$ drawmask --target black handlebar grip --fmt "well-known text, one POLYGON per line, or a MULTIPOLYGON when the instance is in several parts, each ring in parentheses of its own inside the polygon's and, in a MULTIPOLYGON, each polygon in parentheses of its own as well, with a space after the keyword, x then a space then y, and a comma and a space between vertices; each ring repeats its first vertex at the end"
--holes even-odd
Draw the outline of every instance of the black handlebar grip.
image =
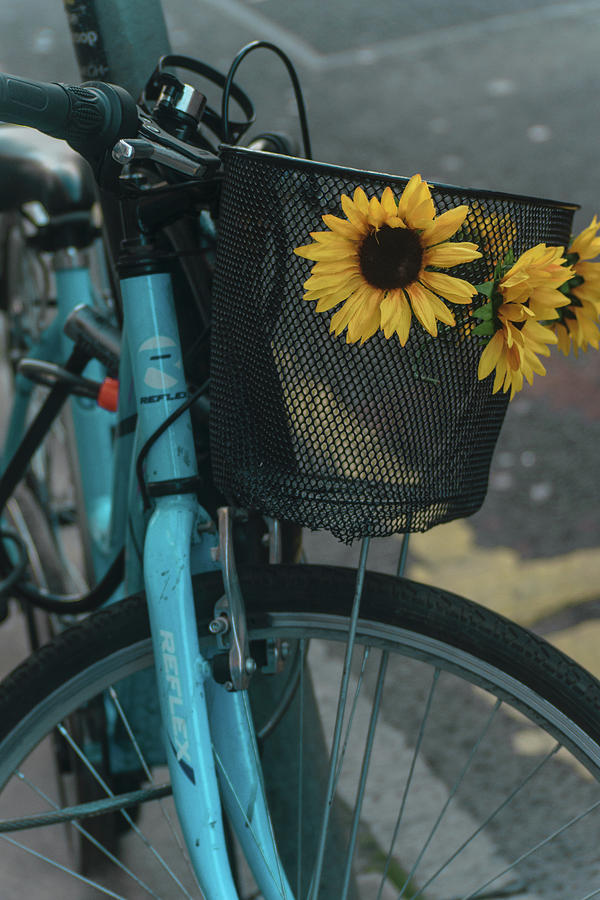
POLYGON ((88 159, 99 156, 111 148, 120 138, 136 136, 138 128, 137 107, 132 97, 122 88, 101 82, 87 82, 80 85, 68 85, 30 81, 13 76, 0 73, 0 121, 33 127, 51 136, 63 139, 88 159))
POLYGON ((69 98, 63 87, 58 84, 49 84, 31 81, 0 73, 0 120, 15 124, 32 126, 52 136, 63 136, 62 132, 69 115, 70 105, 69 98))

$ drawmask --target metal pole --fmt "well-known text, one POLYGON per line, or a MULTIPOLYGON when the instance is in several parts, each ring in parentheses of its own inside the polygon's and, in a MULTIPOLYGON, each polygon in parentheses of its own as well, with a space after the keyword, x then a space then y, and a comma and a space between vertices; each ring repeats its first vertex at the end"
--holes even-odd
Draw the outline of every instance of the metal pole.
POLYGON ((171 48, 162 7, 160 0, 63 0, 81 75, 83 80, 100 80, 118 84, 126 88, 136 100, 160 57, 171 52, 171 48))

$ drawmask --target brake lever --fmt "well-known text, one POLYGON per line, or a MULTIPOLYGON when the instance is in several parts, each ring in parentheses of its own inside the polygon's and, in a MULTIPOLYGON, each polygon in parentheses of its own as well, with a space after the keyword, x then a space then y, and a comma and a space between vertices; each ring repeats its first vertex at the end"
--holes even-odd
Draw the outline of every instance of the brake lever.
POLYGON ((174 137, 164 130, 150 117, 138 107, 139 137, 132 139, 122 139, 113 147, 112 157, 119 165, 126 165, 136 160, 151 159, 158 164, 161 164, 189 177, 201 177, 220 166, 220 159, 209 151, 193 147, 174 137))

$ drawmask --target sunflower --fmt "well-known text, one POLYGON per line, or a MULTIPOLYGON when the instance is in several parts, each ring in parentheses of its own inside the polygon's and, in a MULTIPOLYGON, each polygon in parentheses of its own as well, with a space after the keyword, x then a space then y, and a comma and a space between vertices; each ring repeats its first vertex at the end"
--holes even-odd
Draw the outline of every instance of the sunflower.
POLYGON ((597 325, 600 315, 600 263, 589 262, 600 254, 600 238, 597 234, 600 229, 600 224, 595 215, 592 221, 571 243, 567 257, 574 270, 574 277, 570 279, 563 289, 568 298, 568 304, 559 311, 559 321, 551 325, 557 336, 559 349, 567 356, 572 349, 577 356, 579 350, 587 351, 590 345, 598 350, 600 343, 600 332, 597 325))
POLYGON ((566 264, 563 247, 548 247, 544 244, 539 244, 524 253, 497 281, 479 287, 490 297, 490 303, 474 312, 482 321, 483 330, 474 329, 476 333, 483 334, 488 327, 492 335, 482 354, 478 369, 478 377, 481 381, 495 370, 493 393, 501 388, 505 392, 511 391, 511 399, 522 387, 525 378, 531 385, 534 373, 544 375, 546 370, 539 359, 539 355, 548 356, 550 352, 549 345, 558 343, 558 336, 544 322, 559 317, 558 309, 570 300, 558 289, 573 276, 573 269, 566 264))
POLYGON ((458 206, 438 216, 427 183, 414 174, 397 201, 390 187, 385 188, 380 199, 376 197, 368 198, 362 188, 357 188, 352 198, 342 194, 341 204, 345 219, 329 214, 322 217, 328 230, 311 232, 314 243, 296 248, 294 253, 315 262, 311 275, 305 283, 305 300, 317 301, 316 312, 324 312, 343 304, 331 317, 330 331, 339 336, 347 328, 346 343, 364 342, 381 328, 388 340, 396 333, 403 347, 408 338, 413 314, 429 334, 437 336, 438 321, 454 327, 454 315, 441 298, 457 304, 468 304, 478 291, 465 280, 432 269, 447 268, 469 262, 481 256, 474 243, 449 241, 466 219, 468 206, 458 206))

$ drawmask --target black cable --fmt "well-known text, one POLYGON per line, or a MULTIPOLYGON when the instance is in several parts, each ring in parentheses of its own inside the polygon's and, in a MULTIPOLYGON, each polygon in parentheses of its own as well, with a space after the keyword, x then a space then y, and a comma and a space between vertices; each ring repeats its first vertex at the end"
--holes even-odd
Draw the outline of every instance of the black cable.
MULTIPOLYGON (((124 550, 119 553, 100 582, 88 594, 71 597, 53 594, 40 589, 35 585, 18 581, 16 576, 14 585, 12 581, 15 567, 1 539, 0 540, 0 572, 9 582, 11 594, 49 612, 66 613, 87 612, 97 608, 111 596, 122 581, 124 573, 124 550)), ((27 430, 21 442, 0 479, 0 517, 16 487, 24 477, 33 456, 41 444, 71 392, 69 385, 58 383, 50 391, 45 401, 27 430)), ((76 376, 81 374, 89 358, 87 354, 75 347, 65 366, 66 371, 76 376)))
POLYGON ((155 442, 181 414, 183 414, 207 389, 211 379, 207 379, 188 399, 164 420, 161 424, 146 441, 141 449, 136 462, 136 475, 143 503, 144 510, 150 509, 150 502, 144 477, 143 466, 146 457, 149 451, 155 442))
POLYGON ((230 142, 229 123, 229 100, 235 74, 241 62, 249 53, 261 48, 267 49, 273 52, 281 58, 286 66, 291 79, 295 95, 304 149, 304 155, 306 159, 312 159, 312 153, 305 104, 299 80, 295 69, 290 59, 277 45, 264 41, 254 41, 242 48, 233 61, 226 77, 222 98, 222 114, 224 137, 224 143, 230 142))
POLYGON ((117 555, 101 580, 87 593, 83 595, 57 595, 47 592, 27 583, 17 583, 11 592, 15 597, 25 600, 44 611, 61 614, 74 614, 90 612, 96 610, 112 596, 123 581, 125 568, 125 552, 123 548, 117 555))

